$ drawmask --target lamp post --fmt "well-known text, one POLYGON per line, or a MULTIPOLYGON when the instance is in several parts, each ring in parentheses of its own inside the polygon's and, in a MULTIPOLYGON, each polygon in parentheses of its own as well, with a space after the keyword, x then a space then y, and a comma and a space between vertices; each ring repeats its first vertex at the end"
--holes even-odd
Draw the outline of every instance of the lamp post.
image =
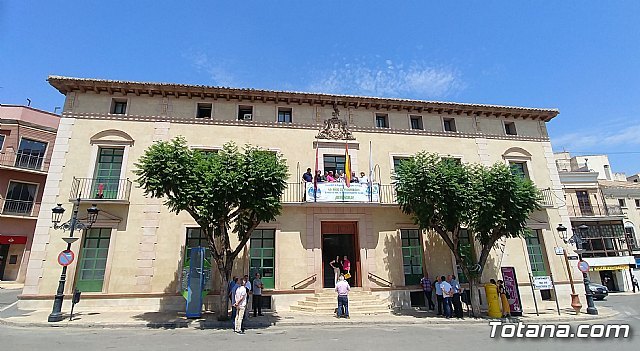
MULTIPOLYGON (((575 289, 574 283, 567 254, 567 250, 563 248, 563 253, 566 267, 568 276, 570 282, 571 290, 571 305, 575 312, 579 314, 582 307, 578 294, 576 294, 575 289)), ((565 243, 567 243, 567 238, 566 236, 567 228, 562 225, 564 224, 559 224, 557 228, 558 233, 565 243)))
MULTIPOLYGON (((70 251, 72 243, 79 239, 73 236, 75 230, 82 230, 89 229, 96 220, 99 212, 99 210, 94 203, 88 210, 87 208, 87 223, 86 224, 79 221, 77 217, 81 200, 79 197, 74 204, 72 218, 65 223, 59 224, 65 211, 65 209, 59 204, 52 209, 52 220, 54 229, 61 229, 64 231, 69 230, 69 237, 63 237, 63 239, 67 244, 67 251, 70 251)), ((61 311, 64 298, 64 289, 66 278, 67 266, 63 266, 57 291, 54 300, 53 308, 51 313, 48 317, 48 322, 57 322, 62 321, 63 317, 61 311)))
MULTIPOLYGON (((593 295, 590 288, 590 281, 587 272, 582 272, 583 276, 583 280, 585 288, 585 294, 587 302, 587 314, 595 315, 599 314, 594 304, 593 295)), ((582 259, 582 255, 585 250, 583 246, 586 239, 586 232, 589 226, 583 225, 578 226, 579 234, 574 234, 572 238, 575 243, 577 248, 576 252, 578 253, 580 261, 582 259)))

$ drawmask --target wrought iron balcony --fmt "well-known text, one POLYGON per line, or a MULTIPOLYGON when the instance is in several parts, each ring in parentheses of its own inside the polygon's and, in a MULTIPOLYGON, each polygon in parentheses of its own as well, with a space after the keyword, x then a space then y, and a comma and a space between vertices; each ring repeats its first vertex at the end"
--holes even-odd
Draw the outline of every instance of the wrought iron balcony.
POLYGON ((357 183, 346 184, 338 182, 328 182, 318 183, 315 190, 313 183, 302 183, 288 183, 286 188, 281 198, 281 203, 364 203, 387 204, 397 204, 395 189, 391 184, 384 185, 376 183, 370 185, 357 183))
POLYGON ((78 198, 89 200, 95 200, 103 202, 128 202, 129 200, 132 183, 129 179, 105 178, 75 178, 74 176, 70 196, 70 200, 74 200, 78 198))
POLYGON ((554 194, 550 188, 545 188, 547 189, 539 189, 541 196, 539 203, 541 207, 553 207, 554 205, 553 198, 554 194))
POLYGON ((587 217, 602 216, 600 217, 609 216, 619 216, 623 215, 622 207, 615 205, 593 204, 589 204, 587 205, 567 205, 568 211, 570 216, 575 217, 587 217))
POLYGON ((8 199, 3 199, 1 200, 2 215, 18 216, 25 217, 31 217, 36 218, 38 215, 40 207, 40 203, 37 203, 33 201, 18 200, 8 199))
POLYGON ((45 157, 38 155, 34 155, 26 153, 11 151, 7 151, 0 153, 0 165, 2 166, 22 169, 45 172, 48 170, 49 163, 45 161, 45 157))

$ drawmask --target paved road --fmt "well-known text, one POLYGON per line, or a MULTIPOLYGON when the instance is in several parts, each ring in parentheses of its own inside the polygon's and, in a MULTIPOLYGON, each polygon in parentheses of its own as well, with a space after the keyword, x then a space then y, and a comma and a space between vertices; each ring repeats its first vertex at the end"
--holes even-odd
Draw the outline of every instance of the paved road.
POLYGON ((0 289, 0 311, 17 301, 17 296, 21 293, 22 289, 0 289))
POLYGON ((490 327, 486 325, 454 325, 440 326, 428 325, 365 327, 338 328, 316 327, 275 327, 247 331, 246 335, 239 336, 228 330, 196 330, 192 329, 164 330, 106 330, 41 328, 37 329, 0 326, 0 341, 6 350, 31 350, 44 349, 48 351, 63 350, 177 350, 229 349, 234 348, 266 350, 397 350, 401 349, 438 350, 474 350, 481 349, 519 351, 551 349, 560 347, 563 351, 576 350, 584 351, 591 350, 638 350, 640 331, 640 293, 636 296, 612 296, 607 301, 597 302, 597 305, 611 306, 622 313, 608 322, 631 323, 633 337, 626 339, 587 340, 575 339, 563 340, 541 339, 531 340, 493 339, 489 337, 490 327))

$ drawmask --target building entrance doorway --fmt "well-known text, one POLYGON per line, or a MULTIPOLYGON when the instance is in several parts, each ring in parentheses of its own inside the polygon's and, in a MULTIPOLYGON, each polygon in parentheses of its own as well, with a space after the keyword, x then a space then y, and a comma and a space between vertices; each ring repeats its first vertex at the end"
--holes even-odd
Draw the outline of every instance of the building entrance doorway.
POLYGON ((4 269, 5 269, 8 258, 9 245, 7 244, 0 244, 0 280, 4 280, 4 269))
MULTIPOLYGON (((338 257, 342 261, 345 255, 350 262, 350 270, 351 278, 347 279, 351 286, 361 286, 361 278, 359 272, 360 263, 357 236, 357 222, 322 222, 321 226, 322 234, 322 250, 323 272, 323 288, 331 288, 335 287, 335 280, 334 270, 329 263, 338 257)), ((343 268, 341 274, 346 272, 343 268)))

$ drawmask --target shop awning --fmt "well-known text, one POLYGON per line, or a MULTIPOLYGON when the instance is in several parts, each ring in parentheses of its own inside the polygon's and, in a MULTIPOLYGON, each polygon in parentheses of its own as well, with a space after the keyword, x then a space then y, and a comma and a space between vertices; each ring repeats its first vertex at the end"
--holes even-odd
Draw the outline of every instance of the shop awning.
POLYGON ((26 244, 27 240, 27 237, 25 236, 4 235, 3 235, 0 235, 0 244, 26 244))

